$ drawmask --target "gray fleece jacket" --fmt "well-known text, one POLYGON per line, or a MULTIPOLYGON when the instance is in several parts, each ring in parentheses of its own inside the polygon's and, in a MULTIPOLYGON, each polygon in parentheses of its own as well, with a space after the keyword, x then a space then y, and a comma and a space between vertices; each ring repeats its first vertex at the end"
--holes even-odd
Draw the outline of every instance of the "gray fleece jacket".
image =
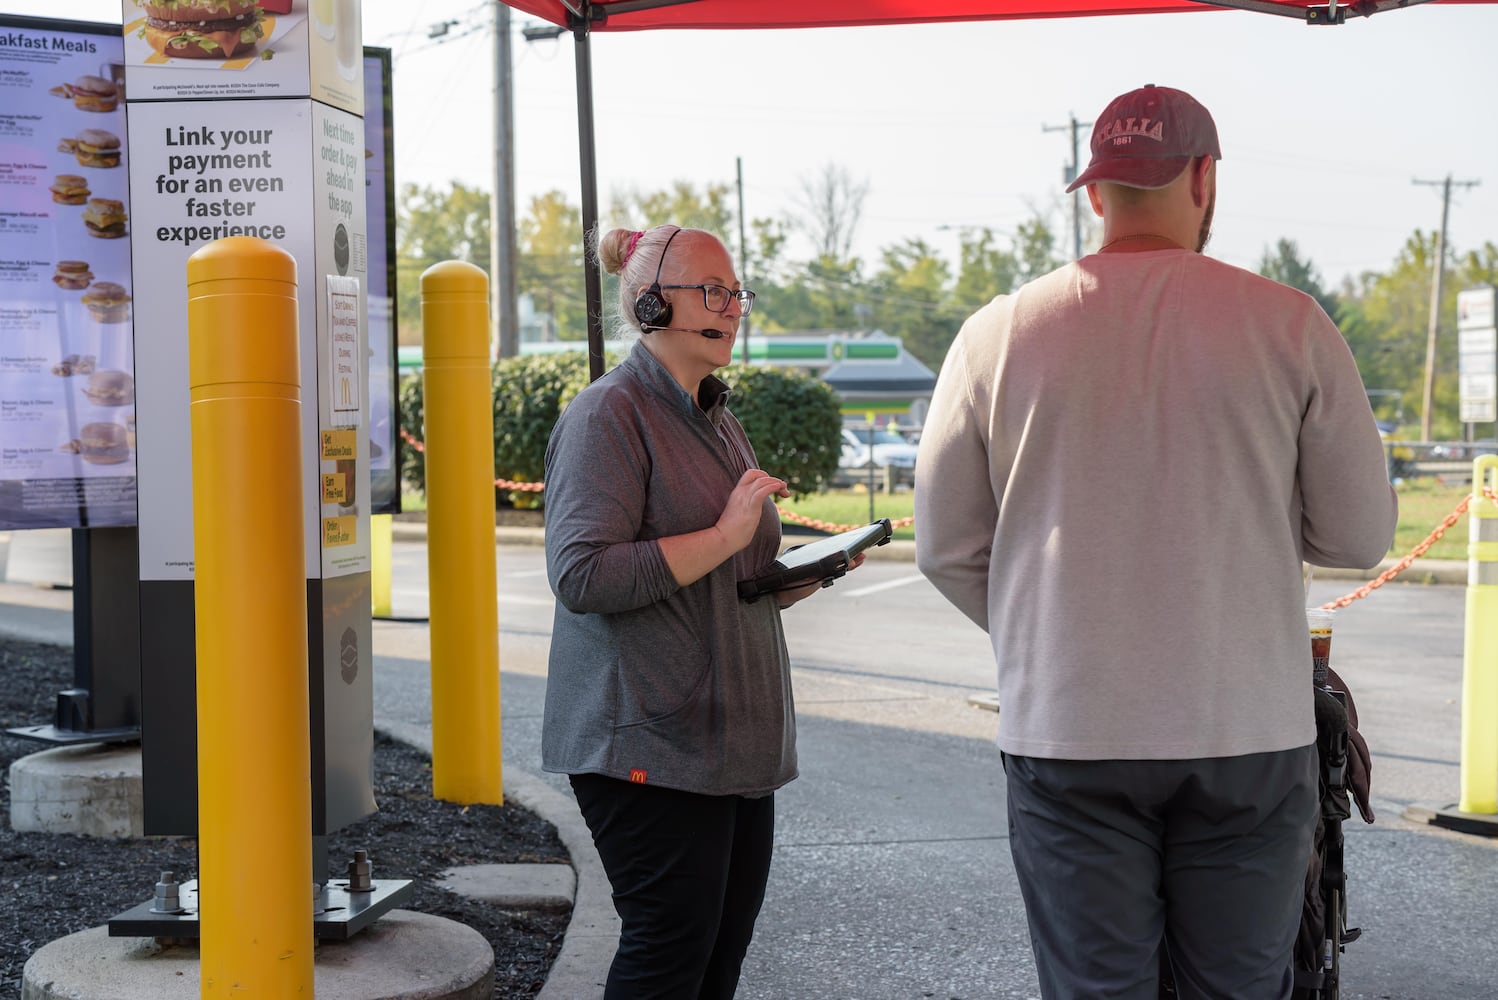
POLYGON ((780 550, 780 520, 768 499, 760 527, 748 548, 687 587, 677 586, 656 540, 713 526, 743 472, 758 464, 741 426, 726 407, 730 389, 716 377, 705 378, 694 400, 648 350, 638 343, 625 361, 575 397, 552 432, 546 458, 546 547, 549 582, 557 598, 542 735, 543 768, 560 773, 591 773, 705 794, 764 795, 796 777, 795 729, 788 657, 778 606, 771 600, 742 603, 735 584, 765 569, 780 550))

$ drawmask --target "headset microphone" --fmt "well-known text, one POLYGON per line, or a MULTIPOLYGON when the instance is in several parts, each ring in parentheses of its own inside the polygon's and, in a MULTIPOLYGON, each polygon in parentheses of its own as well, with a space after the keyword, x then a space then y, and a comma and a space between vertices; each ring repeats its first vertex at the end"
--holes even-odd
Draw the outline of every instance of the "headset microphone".
POLYGON ((642 332, 647 333, 659 331, 668 332, 679 332, 696 333, 708 339, 722 339, 726 336, 722 331, 710 328, 702 329, 672 328, 647 324, 642 324, 642 332))

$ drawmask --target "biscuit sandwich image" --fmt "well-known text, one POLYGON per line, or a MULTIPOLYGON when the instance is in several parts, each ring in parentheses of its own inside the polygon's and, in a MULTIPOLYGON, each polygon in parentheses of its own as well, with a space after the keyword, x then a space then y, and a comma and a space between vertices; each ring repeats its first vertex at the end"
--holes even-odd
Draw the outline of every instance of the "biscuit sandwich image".
POLYGON ((83 304, 99 323, 116 323, 125 322, 129 317, 129 305, 131 297, 123 286, 114 282, 100 281, 94 283, 81 298, 83 304))
POLYGON ((126 221, 128 217, 120 200, 106 198, 90 198, 82 217, 90 236, 109 239, 126 236, 126 221))
POLYGON ((67 205, 82 205, 91 193, 86 180, 81 175, 67 174, 60 174, 55 177, 50 187, 52 200, 57 203, 67 205))
POLYGON ((95 464, 118 464, 127 461, 131 455, 127 428, 112 422, 97 422, 83 425, 77 440, 78 453, 83 460, 95 464))
POLYGON ((99 406, 125 406, 134 402, 134 386, 133 377, 127 372, 114 369, 104 369, 90 374, 82 391, 89 401, 99 406))
POLYGON ((92 282, 94 277, 86 262, 74 260, 60 260, 55 265, 55 273, 52 279, 58 287, 68 290, 81 290, 87 288, 92 282))
POLYGON ((78 133, 77 137, 73 140, 71 149, 80 165, 95 168, 111 168, 120 166, 121 141, 115 134, 104 129, 88 128, 78 133))
POLYGON ((220 60, 233 58, 253 51, 264 35, 263 14, 259 0, 134 0, 146 13, 146 21, 139 33, 151 48, 167 57, 220 60))

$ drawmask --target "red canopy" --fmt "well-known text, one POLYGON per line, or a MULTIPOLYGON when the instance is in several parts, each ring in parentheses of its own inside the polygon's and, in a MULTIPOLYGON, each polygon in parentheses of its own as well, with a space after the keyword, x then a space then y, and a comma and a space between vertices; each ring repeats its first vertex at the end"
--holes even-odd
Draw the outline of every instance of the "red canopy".
MULTIPOLYGON (((590 232, 598 220, 592 113, 590 34, 597 32, 667 29, 750 29, 840 27, 943 22, 1071 17, 1198 11, 1227 8, 1289 16, 1313 25, 1341 24, 1349 16, 1364 16, 1438 0, 1351 0, 1344 3, 1307 0, 499 0, 513 8, 572 31, 576 42, 582 185, 582 224, 590 232)), ((600 276, 595 268, 584 267, 591 377, 602 375, 603 343, 600 276)), ((1444 3, 1490 3, 1498 0, 1439 0, 1444 3)))
MULTIPOLYGON (((1389 9, 1410 6, 1427 0, 1360 0, 1339 4, 1301 0, 591 0, 506 0, 511 7, 558 25, 570 27, 569 15, 581 15, 584 5, 590 9, 593 31, 621 31, 669 28, 686 29, 748 29, 838 27, 888 24, 1044 18, 1195 11, 1223 7, 1279 14, 1317 23, 1339 22, 1346 16, 1365 16, 1389 9)), ((1482 3, 1494 0, 1440 0, 1444 2, 1482 3)))

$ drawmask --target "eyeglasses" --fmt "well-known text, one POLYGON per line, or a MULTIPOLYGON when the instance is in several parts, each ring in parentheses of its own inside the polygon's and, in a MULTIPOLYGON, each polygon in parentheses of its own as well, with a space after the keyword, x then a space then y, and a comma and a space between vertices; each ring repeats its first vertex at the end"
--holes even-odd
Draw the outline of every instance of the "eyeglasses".
POLYGON ((660 286, 664 289, 697 289, 702 291, 705 308, 715 313, 723 313, 728 309, 730 300, 737 300, 742 315, 750 315, 755 297, 755 293, 748 289, 732 290, 719 284, 669 284, 660 286))

